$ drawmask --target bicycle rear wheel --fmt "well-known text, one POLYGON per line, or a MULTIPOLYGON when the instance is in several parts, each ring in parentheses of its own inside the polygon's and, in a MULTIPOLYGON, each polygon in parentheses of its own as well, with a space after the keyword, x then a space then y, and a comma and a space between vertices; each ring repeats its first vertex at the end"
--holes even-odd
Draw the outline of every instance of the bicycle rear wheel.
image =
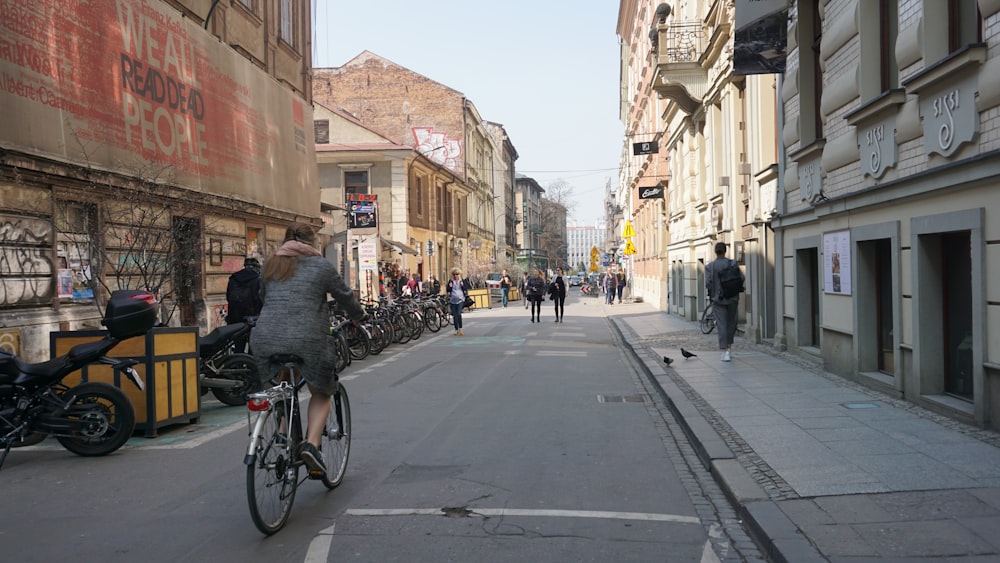
POLYGON ((270 412, 263 413, 263 423, 257 445, 247 464, 247 493, 251 517, 257 528, 265 534, 270 535, 280 530, 287 521, 293 503, 298 481, 298 465, 294 463, 292 452, 292 441, 285 430, 290 426, 284 416, 285 410, 279 402, 270 412))
POLYGON ((321 448, 327 470, 322 480, 325 486, 330 489, 337 487, 343 480, 346 470, 350 451, 351 433, 351 416, 350 405, 347 393, 344 387, 340 385, 337 392, 333 396, 333 402, 321 440, 321 448))

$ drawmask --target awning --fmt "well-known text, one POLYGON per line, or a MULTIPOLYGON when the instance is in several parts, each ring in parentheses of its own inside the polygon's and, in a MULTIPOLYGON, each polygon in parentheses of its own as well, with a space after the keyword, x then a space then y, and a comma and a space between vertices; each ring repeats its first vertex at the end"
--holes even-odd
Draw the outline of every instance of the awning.
POLYGON ((386 237, 380 237, 382 243, 402 253, 414 255, 420 255, 417 251, 410 247, 400 242, 385 238, 386 237))

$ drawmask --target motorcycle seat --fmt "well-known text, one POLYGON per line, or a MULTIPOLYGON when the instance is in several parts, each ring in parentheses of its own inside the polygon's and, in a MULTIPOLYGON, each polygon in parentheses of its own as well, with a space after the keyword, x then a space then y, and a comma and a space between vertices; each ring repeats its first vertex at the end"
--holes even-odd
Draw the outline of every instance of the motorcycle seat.
POLYGON ((230 342, 234 336, 246 329, 248 323, 236 323, 234 324, 220 326, 208 333, 206 336, 199 338, 198 344, 200 358, 206 358, 212 356, 230 342))

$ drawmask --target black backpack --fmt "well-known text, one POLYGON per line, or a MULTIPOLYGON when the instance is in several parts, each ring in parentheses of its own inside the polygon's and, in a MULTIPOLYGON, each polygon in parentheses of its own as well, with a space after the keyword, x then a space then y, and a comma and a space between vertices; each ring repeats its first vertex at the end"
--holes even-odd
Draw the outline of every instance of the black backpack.
POLYGON ((721 298, 728 299, 736 296, 745 291, 743 279, 737 262, 733 260, 729 260, 727 265, 718 272, 721 288, 721 298))
POLYGON ((261 306, 260 289, 260 283, 259 278, 254 278, 248 281, 233 279, 227 288, 228 316, 231 320, 241 321, 247 316, 251 316, 259 314, 261 306))

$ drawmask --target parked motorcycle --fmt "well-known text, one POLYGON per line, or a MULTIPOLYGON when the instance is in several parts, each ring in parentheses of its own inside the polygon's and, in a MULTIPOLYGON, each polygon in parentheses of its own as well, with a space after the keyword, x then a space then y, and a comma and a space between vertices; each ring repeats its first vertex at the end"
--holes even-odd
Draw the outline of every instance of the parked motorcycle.
POLYGON ((101 456, 116 451, 129 439, 135 429, 136 417, 133 405, 123 391, 110 384, 98 382, 82 382, 72 388, 63 384, 62 379, 89 364, 105 364, 122 373, 142 391, 144 383, 134 368, 138 360, 110 358, 106 356, 115 346, 125 339, 145 334, 155 325, 157 312, 155 296, 145 291, 121 290, 112 293, 102 323, 109 333, 98 341, 76 345, 64 355, 49 361, 34 364, 25 362, 15 355, 0 349, 0 468, 11 448, 35 444, 52 434, 67 451, 83 456, 101 456))
POLYGON ((250 317, 244 322, 221 326, 198 340, 200 361, 199 368, 199 383, 203 396, 210 390, 219 401, 230 406, 246 405, 246 395, 257 391, 260 386, 258 368, 253 356, 237 349, 237 344, 246 343, 255 323, 256 317, 250 317))

